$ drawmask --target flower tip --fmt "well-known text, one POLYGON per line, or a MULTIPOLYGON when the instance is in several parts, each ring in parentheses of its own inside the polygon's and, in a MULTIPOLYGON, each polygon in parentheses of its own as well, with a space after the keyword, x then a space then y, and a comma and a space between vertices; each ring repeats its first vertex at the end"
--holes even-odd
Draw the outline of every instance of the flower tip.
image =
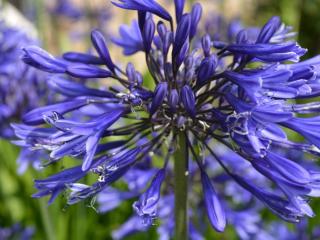
POLYGON ((218 222, 214 227, 216 231, 221 233, 225 231, 224 230, 226 226, 226 221, 222 222, 218 222))
POLYGON ((225 211, 221 203, 215 190, 214 189, 208 176, 204 171, 201 171, 201 178, 202 186, 204 194, 206 209, 208 217, 212 227, 217 231, 219 232, 223 232, 225 228, 226 224, 226 216, 225 211))

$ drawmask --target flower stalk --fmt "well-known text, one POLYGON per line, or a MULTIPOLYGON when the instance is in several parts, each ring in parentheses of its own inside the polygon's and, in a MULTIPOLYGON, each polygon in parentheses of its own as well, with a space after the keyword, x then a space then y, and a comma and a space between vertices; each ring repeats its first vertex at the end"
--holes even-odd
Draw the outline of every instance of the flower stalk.
POLYGON ((187 141, 185 132, 179 132, 177 136, 177 148, 174 155, 174 175, 175 207, 175 233, 176 239, 187 240, 188 238, 188 221, 187 210, 188 176, 188 158, 187 141))
POLYGON ((46 203, 44 199, 41 199, 40 202, 40 208, 42 220, 44 224, 44 228, 46 236, 48 240, 53 240, 55 239, 55 235, 52 222, 50 218, 49 213, 48 206, 46 206, 46 203))

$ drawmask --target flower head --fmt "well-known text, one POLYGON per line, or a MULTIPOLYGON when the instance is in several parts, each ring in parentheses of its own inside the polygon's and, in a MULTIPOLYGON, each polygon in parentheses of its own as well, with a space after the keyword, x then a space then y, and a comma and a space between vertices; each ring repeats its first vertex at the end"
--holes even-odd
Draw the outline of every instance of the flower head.
POLYGON ((22 115, 31 109, 37 107, 42 100, 41 98, 46 92, 44 82, 41 78, 43 78, 44 74, 24 64, 20 58, 21 52, 21 48, 28 45, 36 44, 35 40, 31 39, 23 32, 8 26, 2 21, 0 25, 1 38, 0 43, 0 50, 1 54, 0 63, 1 67, 0 74, 0 89, 1 95, 0 110, 0 136, 3 138, 12 138, 14 135, 12 130, 8 124, 12 121, 16 121, 20 119, 22 115))
POLYGON ((15 239, 27 240, 31 240, 33 237, 35 230, 34 228, 30 227, 24 227, 19 223, 17 223, 9 227, 0 227, 0 238, 4 240, 15 239))
MULTIPOLYGON (((10 124, 19 121, 24 114, 32 109, 50 101, 50 96, 48 93, 45 82, 47 74, 37 70, 25 64, 21 59, 21 49, 26 46, 34 44, 37 44, 36 40, 29 37, 27 34, 20 30, 6 25, 5 22, 0 22, 0 32, 1 36, 0 43, 0 123, 0 138, 9 140, 13 140, 14 136, 14 132, 10 124)), ((23 143, 18 141, 16 143, 22 147, 22 148, 18 161, 19 167, 18 172, 21 173, 25 171, 28 165, 32 165, 37 168, 39 167, 41 161, 46 155, 42 150, 32 151, 28 150, 29 144, 28 146, 23 143)))
POLYGON ((81 9, 78 8, 68 0, 57 0, 55 5, 53 9, 50 9, 50 12, 54 14, 63 16, 67 17, 71 19, 77 20, 82 17, 83 17, 84 14, 81 9))
MULTIPOLYGON (((24 123, 31 126, 16 126, 16 134, 25 142, 51 151, 51 164, 66 156, 74 156, 81 161, 80 165, 67 169, 44 180, 36 180, 36 186, 39 191, 35 196, 51 195, 52 200, 62 191, 69 188, 71 192, 68 202, 71 204, 104 192, 113 183, 123 177, 138 166, 148 172, 153 166, 145 158, 160 156, 161 170, 155 171, 149 188, 139 191, 140 197, 134 206, 139 216, 165 219, 163 224, 169 237, 174 223, 173 216, 165 212, 169 208, 173 209, 173 194, 169 187, 173 173, 170 157, 177 148, 177 138, 181 131, 186 138, 186 151, 192 153, 190 158, 186 159, 187 172, 193 182, 202 185, 204 203, 211 225, 218 231, 223 231, 229 219, 244 236, 254 230, 243 227, 232 213, 232 206, 223 196, 228 194, 218 184, 225 179, 235 182, 246 194, 237 201, 247 202, 248 198, 255 197, 275 214, 287 221, 298 222, 302 217, 314 215, 308 203, 308 197, 319 196, 318 170, 301 163, 300 155, 290 153, 308 154, 319 155, 318 118, 316 114, 320 109, 318 102, 296 104, 293 100, 302 98, 307 99, 319 96, 319 57, 300 62, 300 58, 306 51, 295 42, 287 39, 292 35, 276 16, 272 18, 260 29, 244 28, 232 25, 228 36, 216 38, 209 32, 199 36, 197 30, 202 11, 200 4, 194 4, 191 13, 184 13, 184 1, 175 1, 177 25, 172 24, 173 19, 165 9, 155 1, 121 0, 113 3, 120 8, 138 11, 138 24, 135 28, 133 45, 128 45, 122 40, 115 41, 128 55, 144 50, 146 63, 155 87, 151 89, 146 87, 145 77, 135 69, 132 63, 127 64, 126 69, 122 69, 109 51, 103 35, 95 29, 90 36, 97 55, 77 53, 63 55, 64 59, 54 57, 42 50, 31 47, 24 48, 24 60, 29 64, 45 71, 57 74, 63 73, 68 77, 56 82, 56 86, 63 86, 60 92, 69 98, 64 101, 33 110, 24 116, 24 123), (97 174, 97 181, 91 185, 76 185, 87 174, 97 174), (288 138, 285 129, 291 129, 305 138, 305 142, 296 142, 288 138), (106 78, 115 83, 105 89, 93 87, 106 78), (165 195, 172 202, 163 207, 161 195, 165 195), (46 122, 50 127, 35 126, 46 122), (153 14, 161 18, 156 24, 153 14), (76 82, 72 77, 82 79, 76 82)), ((127 224, 124 231, 142 229, 137 225, 127 224)), ((120 33, 123 39, 129 32, 122 29, 120 33)), ((200 212, 190 210, 189 216, 196 216, 200 212)), ((197 195, 194 199, 196 204, 200 202, 197 195)))

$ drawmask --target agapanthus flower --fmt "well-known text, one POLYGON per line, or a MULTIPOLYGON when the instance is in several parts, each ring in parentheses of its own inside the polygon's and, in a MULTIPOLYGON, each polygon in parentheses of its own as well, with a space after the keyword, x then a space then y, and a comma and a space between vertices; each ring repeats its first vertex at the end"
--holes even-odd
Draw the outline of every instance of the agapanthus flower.
MULTIPOLYGON (((51 196, 51 203, 62 191, 71 190, 68 200, 69 204, 93 197, 100 193, 110 191, 110 185, 127 175, 149 156, 158 166, 133 207, 146 224, 151 224, 155 218, 165 219, 162 224, 172 233, 174 225, 179 224, 170 213, 167 219, 162 215, 162 196, 169 196, 170 201, 163 207, 180 208, 174 202, 180 195, 169 193, 173 180, 182 172, 185 177, 182 185, 193 185, 192 168, 196 168, 197 181, 202 187, 202 202, 210 223, 215 230, 223 232, 228 222, 234 224, 239 232, 254 230, 244 226, 232 213, 232 209, 226 202, 224 188, 219 189, 219 180, 214 177, 217 171, 222 171, 226 178, 237 184, 236 190, 230 194, 236 195, 244 191, 246 198, 239 198, 240 203, 253 196, 283 220, 296 223, 305 216, 312 217, 314 213, 309 205, 309 197, 319 197, 319 171, 312 167, 301 163, 301 157, 306 160, 313 156, 319 156, 320 139, 319 102, 312 100, 319 95, 319 57, 299 61, 306 51, 296 42, 288 39, 293 35, 278 17, 273 17, 260 29, 232 27, 228 37, 214 38, 210 32, 199 35, 198 27, 202 11, 200 3, 194 4, 190 13, 184 12, 184 1, 175 1, 176 17, 172 17, 157 1, 133 0, 113 1, 117 7, 139 12, 135 33, 139 30, 141 38, 135 38, 135 44, 127 45, 122 41, 117 42, 127 55, 143 49, 148 72, 155 88, 147 88, 146 77, 135 69, 134 63, 128 63, 124 70, 109 51, 104 36, 97 30, 92 31, 91 38, 96 55, 74 52, 62 59, 53 56, 38 48, 28 47, 24 49, 24 61, 32 66, 57 75, 53 80, 67 100, 32 110, 23 117, 24 125, 15 125, 16 135, 28 144, 50 150, 49 163, 53 163, 66 156, 75 156, 81 163, 42 180, 34 181, 39 192, 34 197, 51 196), (96 182, 90 185, 81 184, 84 176, 97 175, 96 182), (304 137, 304 141, 294 141, 286 129, 304 137), (155 23, 154 15, 162 19, 155 23), (295 99, 305 99, 297 104, 295 99), (174 160, 170 156, 179 154, 174 160), (296 153, 288 155, 287 151, 296 153)), ((185 215, 199 215, 196 207, 185 215)), ((121 194, 114 198, 126 198, 127 194, 121 194)), ((189 193, 190 187, 186 186, 185 191, 189 193)), ((192 203, 192 196, 187 200, 192 203)))
POLYGON ((252 239, 259 240, 278 240, 281 235, 281 239, 288 240, 299 240, 304 239, 302 240, 313 239, 318 239, 320 236, 319 227, 316 226, 311 232, 306 231, 307 227, 308 221, 305 219, 300 222, 299 223, 289 227, 288 225, 283 222, 275 221, 273 221, 260 227, 264 230, 252 237, 252 239))
MULTIPOLYGON (((8 140, 14 140, 14 132, 10 124, 11 123, 19 121, 23 115, 25 113, 36 107, 48 102, 47 88, 45 82, 47 74, 37 70, 25 64, 21 59, 21 49, 26 46, 38 43, 21 30, 7 26, 4 22, 0 22, 0 32, 1 36, 0 43, 0 99, 0 138, 8 140)), ((36 151, 31 151, 22 144, 24 147, 21 151, 18 161, 20 173, 24 171, 27 167, 29 165, 39 166, 40 160, 44 156, 44 152, 42 150, 36 151)))
POLYGON ((0 227, 0 239, 5 240, 15 239, 26 240, 30 240, 33 238, 34 232, 34 228, 30 227, 24 228, 21 224, 17 223, 9 227, 0 227))
POLYGON ((54 8, 48 10, 51 12, 51 13, 59 16, 64 16, 71 19, 77 20, 82 17, 85 13, 78 7, 69 0, 57 0, 56 2, 55 0, 55 4, 54 8))
POLYGON ((10 121, 17 120, 26 112, 39 105, 39 95, 45 93, 45 86, 40 79, 40 76, 44 76, 40 72, 28 66, 20 59, 21 53, 21 49, 26 46, 37 43, 20 30, 6 26, 5 22, 0 22, 0 29, 1 34, 0 47, 1 54, 0 61, 0 89, 1 93, 0 112, 0 117, 1 121, 0 128, 0 136, 4 138, 11 138, 15 135, 9 125, 10 121))
MULTIPOLYGON (((159 182, 155 184, 154 181, 162 178, 163 169, 152 166, 152 161, 146 160, 134 167, 124 175, 123 179, 129 189, 126 191, 121 191, 114 188, 106 188, 96 197, 99 204, 98 212, 102 213, 106 213, 121 205, 125 201, 129 199, 138 199, 133 205, 134 211, 133 215, 122 225, 112 233, 113 239, 122 239, 137 232, 145 231, 161 222, 161 224, 157 230, 160 239, 167 240, 174 238, 174 232, 175 222, 173 213, 174 211, 174 193, 173 188, 167 188, 159 200, 158 197, 159 192, 157 189, 159 182), (150 189, 155 189, 154 194, 150 194, 150 189), (146 202, 146 194, 150 202, 146 202), (145 187, 150 181, 150 186, 145 187), (157 201, 157 205, 153 204, 157 201)), ((259 215, 261 208, 251 194, 236 185, 212 159, 205 159, 206 165, 210 179, 216 182, 216 186, 219 190, 219 195, 224 197, 221 200, 229 222, 233 225, 238 235, 242 239, 250 239, 257 234, 262 232, 260 228, 261 219, 259 215), (237 192, 238 195, 232 194, 228 191, 237 192)), ((206 203, 204 203, 202 196, 200 196, 193 190, 201 187, 202 181, 200 177, 201 173, 194 162, 190 161, 190 168, 189 176, 193 187, 189 189, 190 199, 189 204, 195 207, 189 209, 188 213, 189 221, 189 231, 190 239, 203 240, 203 236, 208 226, 202 220, 202 214, 206 208, 206 203)), ((253 170, 249 173, 252 178, 261 179, 260 174, 253 170)), ((166 171, 167 175, 173 175, 173 168, 169 165, 166 171)))
POLYGON ((68 34, 67 34, 72 42, 76 41, 79 42, 84 41, 90 31, 91 30, 89 26, 83 27, 85 25, 89 22, 91 23, 89 25, 93 24, 102 29, 105 34, 108 35, 112 32, 108 26, 108 22, 112 19, 112 14, 109 7, 111 3, 107 5, 96 2, 92 4, 88 5, 83 3, 71 0, 47 0, 46 3, 46 8, 51 17, 55 21, 57 21, 58 25, 63 25, 64 27, 66 23, 71 21, 75 27, 68 29, 68 34))
MULTIPOLYGON (((320 235, 316 227, 310 235, 306 231, 307 220, 305 219, 298 223, 291 224, 291 228, 284 221, 276 220, 267 223, 260 215, 263 205, 256 201, 253 195, 234 182, 212 158, 212 155, 205 159, 207 171, 218 190, 222 203, 224 207, 229 224, 233 226, 235 231, 240 239, 245 240, 253 239, 257 240, 278 239, 280 235, 284 239, 303 239, 316 238, 320 235)), ((106 188, 98 195, 97 200, 99 204, 98 212, 102 213, 106 213, 121 205, 124 201, 137 198, 144 190, 146 185, 158 169, 150 165, 151 161, 145 161, 134 167, 122 178, 128 187, 128 191, 121 191, 114 188, 106 188)), ((190 239, 203 240, 207 226, 202 220, 202 214, 206 206, 201 196, 197 195, 193 190, 198 188, 201 185, 200 172, 195 163, 191 162, 189 176, 193 188, 189 190, 190 198, 189 204, 196 207, 190 209, 188 214, 190 222, 189 227, 189 231, 190 239)), ((168 188, 159 201, 158 212, 157 214, 162 223, 157 230, 160 239, 166 240, 174 238, 174 230, 175 222, 172 213, 174 210, 174 194, 173 189, 168 188)), ((150 219, 143 218, 139 220, 139 216, 133 214, 128 220, 117 229, 112 232, 113 239, 123 239, 128 236, 134 235, 137 232, 144 232, 154 225, 147 224, 150 219)), ((248 168, 249 163, 239 161, 231 152, 223 147, 221 147, 218 153, 222 156, 226 156, 226 162, 235 166, 239 172, 243 171, 252 181, 270 186, 270 188, 272 183, 267 181, 259 172, 252 168, 248 168), (228 162, 229 155, 231 158, 228 162)), ((312 163, 302 162, 301 165, 308 165, 314 169, 320 169, 312 163)), ((173 169, 168 166, 167 174, 173 174, 173 169)), ((154 224, 158 226, 158 220, 154 219, 154 224)), ((136 203, 132 206, 135 208, 136 203)))
POLYGON ((133 22, 132 20, 131 26, 123 25, 119 28, 120 37, 114 38, 112 39, 114 43, 122 47, 123 49, 123 53, 126 55, 130 55, 135 53, 139 51, 143 51, 144 49, 143 42, 141 34, 138 23, 135 19, 133 22))

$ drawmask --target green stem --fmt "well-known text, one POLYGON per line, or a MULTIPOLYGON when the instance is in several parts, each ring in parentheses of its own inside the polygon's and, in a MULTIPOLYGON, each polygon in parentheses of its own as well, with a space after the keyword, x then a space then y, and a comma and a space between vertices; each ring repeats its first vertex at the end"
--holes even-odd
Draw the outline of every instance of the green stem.
POLYGON ((177 148, 174 155, 174 179, 175 197, 175 235, 177 240, 188 240, 188 226, 187 205, 187 201, 188 179, 188 154, 186 137, 185 132, 179 132, 177 136, 177 148))
POLYGON ((48 206, 45 200, 46 199, 40 199, 40 207, 41 215, 45 230, 46 235, 46 239, 49 240, 56 240, 55 235, 53 227, 52 222, 49 215, 48 206))

